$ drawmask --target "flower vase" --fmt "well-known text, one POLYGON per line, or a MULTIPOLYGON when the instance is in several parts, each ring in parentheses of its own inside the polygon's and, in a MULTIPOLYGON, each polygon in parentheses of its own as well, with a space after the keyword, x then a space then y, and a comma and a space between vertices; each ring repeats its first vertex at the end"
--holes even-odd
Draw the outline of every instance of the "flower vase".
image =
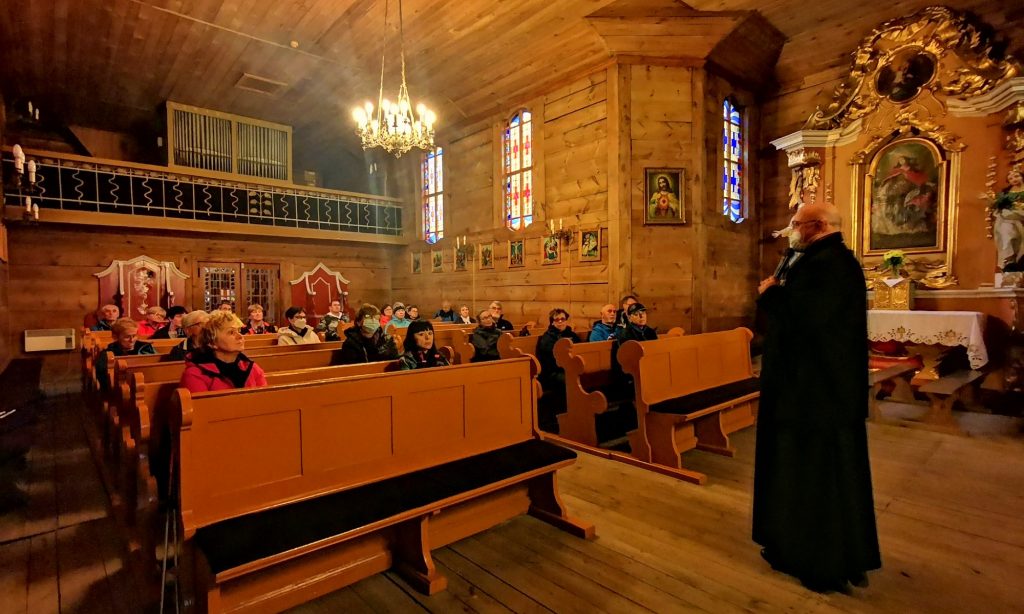
POLYGON ((911 279, 900 277, 893 278, 876 278, 873 283, 874 295, 873 308, 888 310, 913 310, 914 288, 911 279))

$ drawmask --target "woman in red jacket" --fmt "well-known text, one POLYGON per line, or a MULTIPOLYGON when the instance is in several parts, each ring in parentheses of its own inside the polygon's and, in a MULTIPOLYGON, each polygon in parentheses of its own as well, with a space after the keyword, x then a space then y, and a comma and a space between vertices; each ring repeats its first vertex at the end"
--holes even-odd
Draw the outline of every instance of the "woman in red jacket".
POLYGON ((203 326, 202 335, 203 349, 192 352, 187 362, 179 385, 194 393, 237 388, 262 387, 267 385, 263 370, 243 354, 244 338, 240 331, 242 323, 232 312, 213 312, 203 326))

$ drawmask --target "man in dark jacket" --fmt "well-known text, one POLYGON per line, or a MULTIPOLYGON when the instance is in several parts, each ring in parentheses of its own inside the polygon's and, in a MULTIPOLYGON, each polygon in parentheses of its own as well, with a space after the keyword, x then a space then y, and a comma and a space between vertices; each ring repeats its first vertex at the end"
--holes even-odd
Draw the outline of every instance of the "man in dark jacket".
POLYGON ((865 572, 881 567, 875 520, 865 424, 868 404, 866 299, 863 270, 839 233, 840 220, 834 207, 816 204, 802 206, 793 217, 791 243, 796 251, 785 263, 785 275, 770 277, 760 283, 758 305, 766 321, 754 478, 753 540, 763 546, 762 556, 776 569, 795 576, 807 587, 816 591, 845 590, 848 581, 860 586, 866 585, 865 572))
POLYGON ((345 339, 342 345, 340 363, 345 364, 354 364, 398 359, 399 354, 394 337, 385 333, 380 326, 380 311, 375 305, 365 304, 357 311, 354 326, 345 330, 344 335, 345 339))
POLYGON ((187 311, 185 307, 178 305, 169 308, 166 313, 167 325, 156 331, 149 339, 164 339, 185 338, 187 334, 182 323, 187 311))
POLYGON ((105 392, 110 389, 110 383, 108 375, 108 369, 107 352, 112 353, 115 358, 128 355, 135 355, 156 354, 155 348, 149 343, 144 342, 138 339, 139 324, 130 318, 120 318, 114 322, 111 328, 114 340, 97 356, 94 367, 101 390, 105 392))
POLYGON ((497 343, 502 333, 495 325, 495 319, 490 309, 481 311, 478 316, 479 324, 472 334, 471 339, 475 351, 471 362, 479 362, 496 360, 500 359, 497 343))
POLYGON ((504 318, 503 311, 503 307, 501 302, 495 300, 490 303, 489 310, 494 320, 495 327, 501 332, 514 330, 513 324, 508 320, 504 318))

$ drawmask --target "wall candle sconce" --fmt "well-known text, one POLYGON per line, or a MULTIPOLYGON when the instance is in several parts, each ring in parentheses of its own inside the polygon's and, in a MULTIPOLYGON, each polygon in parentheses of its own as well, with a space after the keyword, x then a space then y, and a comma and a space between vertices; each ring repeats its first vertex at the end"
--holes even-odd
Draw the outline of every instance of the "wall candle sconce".
POLYGON ((554 220, 549 220, 548 231, 549 229, 549 236, 552 236, 562 241, 568 245, 572 243, 576 232, 571 227, 566 230, 563 226, 563 219, 559 217, 557 231, 555 228, 555 224, 554 220))

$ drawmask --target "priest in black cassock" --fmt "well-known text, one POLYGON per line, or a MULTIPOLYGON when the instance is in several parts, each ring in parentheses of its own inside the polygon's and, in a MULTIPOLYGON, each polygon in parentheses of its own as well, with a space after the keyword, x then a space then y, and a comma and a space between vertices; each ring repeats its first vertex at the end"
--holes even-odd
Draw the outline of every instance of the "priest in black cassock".
POLYGON ((839 232, 840 219, 834 207, 810 203, 799 209, 792 219, 789 252, 774 275, 760 283, 758 305, 766 322, 760 404, 757 425, 753 514, 753 540, 763 546, 762 555, 775 569, 795 576, 808 588, 819 591, 848 590, 848 582, 866 587, 866 571, 881 567, 875 519, 865 423, 868 405, 866 300, 865 281, 861 267, 839 232))

